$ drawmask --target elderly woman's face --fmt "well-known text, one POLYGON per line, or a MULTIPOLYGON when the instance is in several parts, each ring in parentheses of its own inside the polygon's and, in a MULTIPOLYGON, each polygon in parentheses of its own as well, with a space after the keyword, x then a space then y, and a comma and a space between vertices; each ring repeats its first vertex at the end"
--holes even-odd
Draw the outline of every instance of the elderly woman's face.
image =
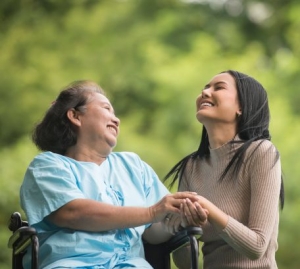
POLYGON ((198 120, 205 125, 208 124, 231 124, 236 128, 237 116, 241 111, 238 99, 236 84, 234 78, 230 74, 226 73, 222 73, 215 76, 204 88, 201 93, 198 97, 196 101, 196 107, 197 111, 196 116, 198 120))
POLYGON ((93 93, 89 98, 86 107, 85 112, 80 114, 80 124, 78 136, 78 142, 83 141, 95 148, 99 143, 105 148, 107 147, 112 148, 116 145, 117 141, 117 137, 119 133, 119 128, 120 120, 115 116, 113 107, 108 99, 104 95, 97 93, 93 93))

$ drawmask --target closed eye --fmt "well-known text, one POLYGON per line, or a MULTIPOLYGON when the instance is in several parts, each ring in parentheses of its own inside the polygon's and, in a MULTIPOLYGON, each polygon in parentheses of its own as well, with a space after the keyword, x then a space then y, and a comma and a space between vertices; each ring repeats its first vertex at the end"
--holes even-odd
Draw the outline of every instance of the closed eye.
POLYGON ((207 85, 205 85, 202 91, 207 89, 211 87, 210 86, 208 83, 207 85))
MULTIPOLYGON (((214 84, 214 89, 215 91, 219 90, 224 89, 224 86, 218 85, 218 82, 215 86, 214 84)), ((211 86, 210 85, 206 85, 203 89, 202 92, 205 90, 210 88, 211 86)))
POLYGON ((220 90, 225 89, 226 85, 224 82, 218 82, 214 84, 214 90, 220 90))
POLYGON ((107 110, 111 113, 115 115, 114 109, 110 106, 108 105, 103 107, 103 108, 107 110))
POLYGON ((217 91, 221 90, 226 89, 227 85, 227 83, 223 81, 216 81, 218 82, 213 83, 215 82, 211 82, 205 85, 202 91, 203 93, 203 91, 208 89, 211 88, 214 90, 212 91, 217 91))

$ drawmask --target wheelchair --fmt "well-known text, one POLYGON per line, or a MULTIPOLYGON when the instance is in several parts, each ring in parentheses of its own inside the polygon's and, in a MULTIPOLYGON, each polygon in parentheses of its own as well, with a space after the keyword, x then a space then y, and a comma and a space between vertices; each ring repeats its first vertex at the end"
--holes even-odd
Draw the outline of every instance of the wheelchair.
MULTIPOLYGON (((146 259, 154 269, 171 269, 171 260, 170 256, 173 251, 188 244, 191 246, 191 259, 192 269, 198 269, 198 257, 199 253, 198 246, 198 240, 202 234, 202 229, 199 227, 187 227, 176 234, 167 242, 160 244, 153 245, 145 242, 144 245, 146 259)), ((28 247, 31 245, 31 269, 39 269, 38 262, 39 240, 35 229, 29 226, 27 221, 22 220, 20 212, 14 212, 10 218, 8 227, 13 233, 8 242, 8 247, 12 249, 12 269, 23 269, 22 262, 23 255, 26 253, 28 247)))

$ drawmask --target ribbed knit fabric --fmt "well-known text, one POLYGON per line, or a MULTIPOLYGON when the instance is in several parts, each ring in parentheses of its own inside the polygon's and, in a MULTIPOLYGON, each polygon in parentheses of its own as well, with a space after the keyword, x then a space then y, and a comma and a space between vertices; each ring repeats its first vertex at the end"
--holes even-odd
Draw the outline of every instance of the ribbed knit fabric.
POLYGON ((277 243, 279 216, 279 211, 278 207, 281 182, 281 169, 280 160, 276 161, 276 149, 270 141, 264 141, 253 154, 253 151, 260 141, 255 141, 247 150, 242 167, 237 176, 233 177, 229 172, 221 182, 220 177, 236 150, 242 144, 227 144, 215 150, 210 150, 210 157, 204 160, 198 159, 189 161, 179 187, 180 191, 188 190, 193 191, 206 198, 229 215, 229 222, 223 231, 216 231, 209 222, 203 226, 203 235, 201 239, 204 243, 202 248, 204 265, 204 269, 241 269, 245 268, 276 269, 275 253, 277 249, 277 243))

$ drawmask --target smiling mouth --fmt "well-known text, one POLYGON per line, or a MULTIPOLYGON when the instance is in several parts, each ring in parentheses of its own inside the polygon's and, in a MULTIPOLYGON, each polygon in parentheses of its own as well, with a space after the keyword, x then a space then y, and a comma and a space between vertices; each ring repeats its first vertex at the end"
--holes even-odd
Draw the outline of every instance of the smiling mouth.
POLYGON ((208 102, 204 102, 200 104, 200 108, 205 107, 211 107, 214 105, 208 102))
POLYGON ((108 126, 108 129, 113 131, 115 134, 116 136, 118 133, 118 131, 117 127, 113 126, 108 126))

